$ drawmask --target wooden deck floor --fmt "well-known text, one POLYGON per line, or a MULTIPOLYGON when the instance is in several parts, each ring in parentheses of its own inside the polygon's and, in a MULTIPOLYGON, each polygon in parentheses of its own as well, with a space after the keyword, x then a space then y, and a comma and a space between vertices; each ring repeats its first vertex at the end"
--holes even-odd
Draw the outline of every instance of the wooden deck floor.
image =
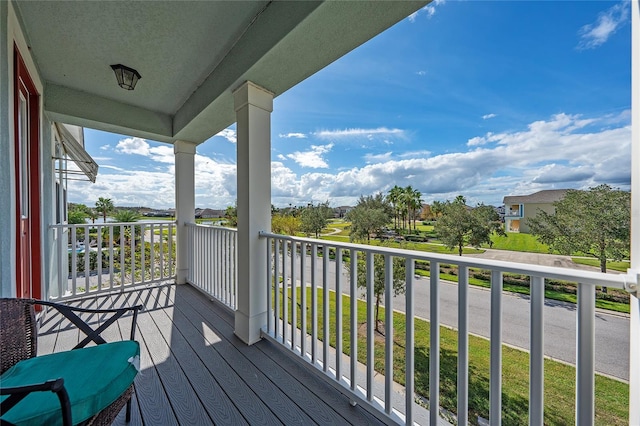
MULTIPOLYGON (((136 338, 141 344, 141 372, 136 378, 131 425, 286 424, 306 425, 319 424, 382 424, 379 420, 359 406, 353 407, 349 404, 349 398, 321 380, 276 345, 265 340, 248 347, 233 335, 233 315, 189 285, 168 285, 83 300, 73 303, 85 307, 103 308, 142 304, 144 308, 138 319, 136 338)), ((77 331, 61 321, 59 316, 50 314, 45 316, 40 327, 38 354, 44 354, 72 348, 80 337, 77 331)), ((103 335, 107 340, 117 340, 129 333, 130 317, 120 320, 103 335)), ((103 319, 95 315, 90 320, 94 328, 103 319)), ((116 424, 124 424, 124 412, 121 412, 116 424)))

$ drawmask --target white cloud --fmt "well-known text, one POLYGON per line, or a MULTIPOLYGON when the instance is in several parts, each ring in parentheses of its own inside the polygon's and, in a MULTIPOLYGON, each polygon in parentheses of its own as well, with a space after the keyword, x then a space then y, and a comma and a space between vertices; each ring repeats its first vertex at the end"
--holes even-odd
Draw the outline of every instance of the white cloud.
POLYGON ((472 138, 467 141, 467 146, 477 146, 484 145, 491 142, 499 142, 504 135, 502 134, 496 134, 489 132, 484 136, 477 136, 472 138))
MULTIPOLYGON (((423 193, 425 201, 452 199, 459 194, 465 195, 469 203, 500 203, 505 195, 533 193, 537 190, 555 188, 586 188, 604 182, 623 189, 629 188, 631 166, 630 161, 631 137, 630 114, 626 111, 619 114, 590 118, 567 114, 557 114, 545 120, 538 120, 519 130, 501 133, 487 133, 471 139, 484 142, 470 145, 467 151, 433 155, 427 151, 380 154, 367 156, 369 164, 344 170, 331 170, 323 157, 333 148, 333 144, 314 146, 308 151, 289 155, 303 167, 325 168, 322 172, 296 173, 279 161, 271 163, 272 203, 277 206, 329 201, 333 205, 354 205, 359 196, 387 190, 394 185, 411 185, 423 193)), ((110 197, 118 205, 144 205, 160 208, 174 207, 174 164, 159 162, 154 171, 123 171, 116 174, 99 175, 96 184, 76 181, 70 183, 70 201, 91 204, 99 197, 110 197)), ((221 209, 234 203, 236 196, 236 165, 220 162, 197 153, 195 159, 196 205, 221 209)), ((117 149, 149 156, 159 156, 146 141, 129 141, 117 149)), ((171 146, 155 146, 171 150, 171 146)))
MULTIPOLYGON (((110 165, 104 165, 100 164, 99 167, 100 169, 104 169, 104 168, 113 170, 118 171, 125 171, 125 169, 118 167, 110 165)), ((94 159, 95 161, 95 158, 94 159)))
POLYGON ((385 127, 381 127, 377 128, 368 129, 362 128, 354 128, 331 130, 324 130, 313 133, 319 138, 324 139, 353 138, 357 138, 362 137, 371 138, 375 136, 381 136, 385 137, 392 136, 404 137, 405 131, 400 129, 394 128, 390 129, 385 127))
POLYGON ((472 146, 483 145, 487 143, 487 142, 486 138, 482 137, 473 137, 467 141, 467 146, 472 146))
POLYGON ((287 160, 286 159, 286 158, 283 154, 279 154, 278 153, 277 158, 283 161, 287 160))
POLYGON ((157 162, 166 163, 174 163, 174 152, 172 146, 164 144, 156 146, 151 146, 145 139, 134 137, 120 140, 116 146, 116 151, 125 154, 135 154, 147 157, 157 162))
POLYGON ((133 137, 120 140, 116 146, 116 151, 127 154, 149 155, 149 145, 143 138, 133 137))
POLYGON ((425 6, 419 10, 411 14, 408 18, 411 23, 415 22, 418 15, 422 14, 422 12, 426 13, 427 17, 430 18, 436 13, 436 7, 445 3, 445 0, 434 0, 429 4, 425 6))
POLYGON ((329 166, 323 158, 322 155, 330 152, 334 145, 332 143, 325 145, 312 145, 310 151, 301 152, 297 151, 286 156, 291 159, 292 159, 302 167, 317 168, 328 168, 329 166))
POLYGON ((537 170, 537 174, 531 181, 535 183, 548 184, 560 183, 579 182, 592 178, 594 175, 594 171, 586 166, 574 167, 570 167, 553 163, 544 166, 537 170))
POLYGON ((600 14, 595 23, 584 25, 578 32, 580 39, 577 48, 582 50, 595 48, 605 43, 614 32, 628 21, 629 15, 630 1, 623 1, 616 4, 600 14))
POLYGON ((295 132, 291 132, 293 133, 279 134, 280 139, 281 138, 296 138, 300 139, 307 138, 307 135, 303 133, 295 132))
POLYGON ((161 146, 151 147, 150 149, 151 159, 157 162, 168 163, 173 164, 175 160, 174 150, 173 146, 165 145, 159 145, 161 146))
POLYGON ((417 75, 422 76, 426 75, 427 73, 427 72, 423 70, 420 70, 416 72, 417 75))
POLYGON ((365 154, 364 159, 366 162, 368 164, 376 162, 388 161, 392 159, 392 152, 388 152, 380 154, 365 154))
POLYGON ((236 143, 237 141, 237 135, 236 130, 229 128, 227 128, 213 136, 218 136, 227 139, 228 141, 232 143, 236 143))
MULTIPOLYGON (((479 202, 500 203, 504 196, 514 193, 527 193, 550 188, 584 188, 602 183, 628 188, 630 177, 630 127, 627 120, 623 126, 607 129, 591 130, 610 118, 584 119, 577 115, 557 114, 549 119, 533 122, 523 130, 499 134, 489 133, 472 139, 495 143, 488 147, 475 147, 469 151, 428 156, 426 152, 419 158, 401 158, 387 153, 366 156, 370 164, 332 173, 314 173, 295 176, 298 183, 298 200, 316 199, 310 194, 329 199, 332 204, 354 204, 359 196, 387 190, 395 184, 402 186, 412 185, 425 194, 425 199, 451 199, 462 192, 472 204, 479 202)), ((296 185, 288 181, 290 191, 296 185)))
POLYGON ((111 147, 111 145, 107 144, 103 145, 99 148, 102 150, 109 150, 111 147))
POLYGON ((496 114, 492 113, 484 115, 483 114, 482 119, 484 119, 485 120, 493 118, 497 116, 496 114))

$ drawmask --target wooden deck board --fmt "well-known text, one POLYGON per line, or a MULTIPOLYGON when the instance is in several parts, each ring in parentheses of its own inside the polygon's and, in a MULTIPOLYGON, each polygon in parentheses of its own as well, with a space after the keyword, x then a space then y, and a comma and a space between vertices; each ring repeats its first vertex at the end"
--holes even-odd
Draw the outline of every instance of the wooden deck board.
POLYGON ((177 419, 180 424, 207 424, 211 421, 181 368, 176 359, 172 354, 169 345, 164 339, 161 332, 154 323, 151 310, 147 315, 147 320, 139 322, 140 336, 138 340, 144 340, 145 351, 149 356, 150 365, 142 364, 142 373, 144 374, 146 369, 152 365, 157 372, 177 419))
POLYGON ((319 424, 334 424, 347 422, 353 424, 359 424, 375 422, 373 418, 360 409, 350 406, 348 397, 341 394, 330 386, 319 381, 309 371, 303 372, 304 368, 298 365, 294 361, 283 355, 282 351, 269 342, 264 341, 248 347, 233 335, 233 328, 230 322, 231 316, 219 310, 213 310, 209 307, 210 303, 200 296, 198 290, 188 287, 181 287, 177 289, 189 304, 203 316, 210 324, 216 324, 216 328, 242 353, 257 367, 261 368, 270 380, 283 391, 288 393, 289 397, 319 424), (302 375, 309 380, 301 381, 298 374, 302 375))
MULTIPOLYGON (((199 344, 187 340, 176 323, 172 320, 176 315, 172 307, 159 310, 154 310, 150 312, 160 332, 165 339, 170 339, 171 345, 171 352, 181 367, 203 406, 215 424, 222 424, 237 425, 248 424, 212 374, 204 364, 192 346, 199 344)), ((204 339, 201 337, 194 340, 204 346, 204 339)), ((208 357, 211 351, 207 351, 204 355, 208 357)))
MULTIPOLYGON (((233 334, 229 335, 228 330, 222 331, 226 323, 218 317, 208 318, 204 316, 212 310, 200 311, 198 302, 203 298, 198 294, 181 291, 181 296, 176 302, 176 307, 182 303, 180 299, 188 301, 194 312, 198 313, 210 327, 216 324, 220 338, 225 340, 224 344, 216 346, 218 351, 226 360, 236 360, 230 365, 238 374, 268 406, 284 424, 315 424, 314 420, 269 379, 261 368, 257 368, 249 359, 246 352, 239 350, 233 343, 241 343, 233 334), (188 296, 195 296, 192 300, 188 300, 188 296), (213 324, 210 319, 214 320, 213 324)), ((242 344, 243 348, 250 348, 243 344, 242 344)))
MULTIPOLYGON (((170 285, 90 298, 74 303, 85 307, 106 308, 142 304, 146 308, 138 317, 136 336, 141 345, 141 373, 136 377, 130 425, 157 424, 199 424, 382 424, 379 420, 360 407, 350 407, 348 397, 322 381, 310 371, 271 342, 264 341, 248 347, 233 334, 233 315, 192 287, 170 285)), ((43 320, 39 342, 45 352, 69 349, 82 337, 64 324, 54 315, 43 320)), ((129 337, 131 316, 124 316, 104 334, 108 341, 129 337)), ((104 316, 95 315, 90 318, 92 327, 96 327, 105 320, 104 316)), ((125 426, 124 409, 113 424, 125 426)))

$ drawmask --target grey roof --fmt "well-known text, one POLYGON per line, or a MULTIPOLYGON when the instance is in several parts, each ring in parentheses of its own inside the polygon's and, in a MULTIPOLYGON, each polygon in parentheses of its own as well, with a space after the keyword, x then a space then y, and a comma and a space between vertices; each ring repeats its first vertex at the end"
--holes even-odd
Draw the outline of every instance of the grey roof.
POLYGON ((529 195, 517 196, 505 196, 503 201, 505 205, 514 204, 537 203, 552 203, 559 200, 563 199, 568 189, 557 189, 555 190, 543 190, 529 195))

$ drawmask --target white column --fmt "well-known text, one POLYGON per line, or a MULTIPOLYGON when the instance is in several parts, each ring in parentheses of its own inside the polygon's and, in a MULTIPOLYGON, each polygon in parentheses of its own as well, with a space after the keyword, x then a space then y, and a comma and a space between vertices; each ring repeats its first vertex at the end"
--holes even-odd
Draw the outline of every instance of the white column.
POLYGON ((175 165, 175 196, 176 220, 177 224, 176 229, 176 284, 185 284, 188 274, 189 261, 188 256, 189 251, 188 244, 186 223, 192 223, 195 219, 195 192, 194 169, 194 160, 196 144, 184 141, 177 141, 174 143, 175 165))
POLYGON ((250 82, 246 82, 233 92, 237 123, 237 183, 238 253, 237 309, 235 313, 235 334, 247 344, 252 344, 260 340, 260 329, 267 325, 267 241, 259 239, 259 231, 271 231, 271 189, 270 114, 273 108, 273 94, 250 82))
MULTIPOLYGON (((640 0, 633 0, 631 4, 632 24, 632 80, 631 84, 632 98, 632 171, 631 190, 632 206, 631 229, 631 270, 640 280, 640 92, 640 0)), ((640 425, 640 295, 636 286, 630 297, 630 376, 629 425, 640 425)))

